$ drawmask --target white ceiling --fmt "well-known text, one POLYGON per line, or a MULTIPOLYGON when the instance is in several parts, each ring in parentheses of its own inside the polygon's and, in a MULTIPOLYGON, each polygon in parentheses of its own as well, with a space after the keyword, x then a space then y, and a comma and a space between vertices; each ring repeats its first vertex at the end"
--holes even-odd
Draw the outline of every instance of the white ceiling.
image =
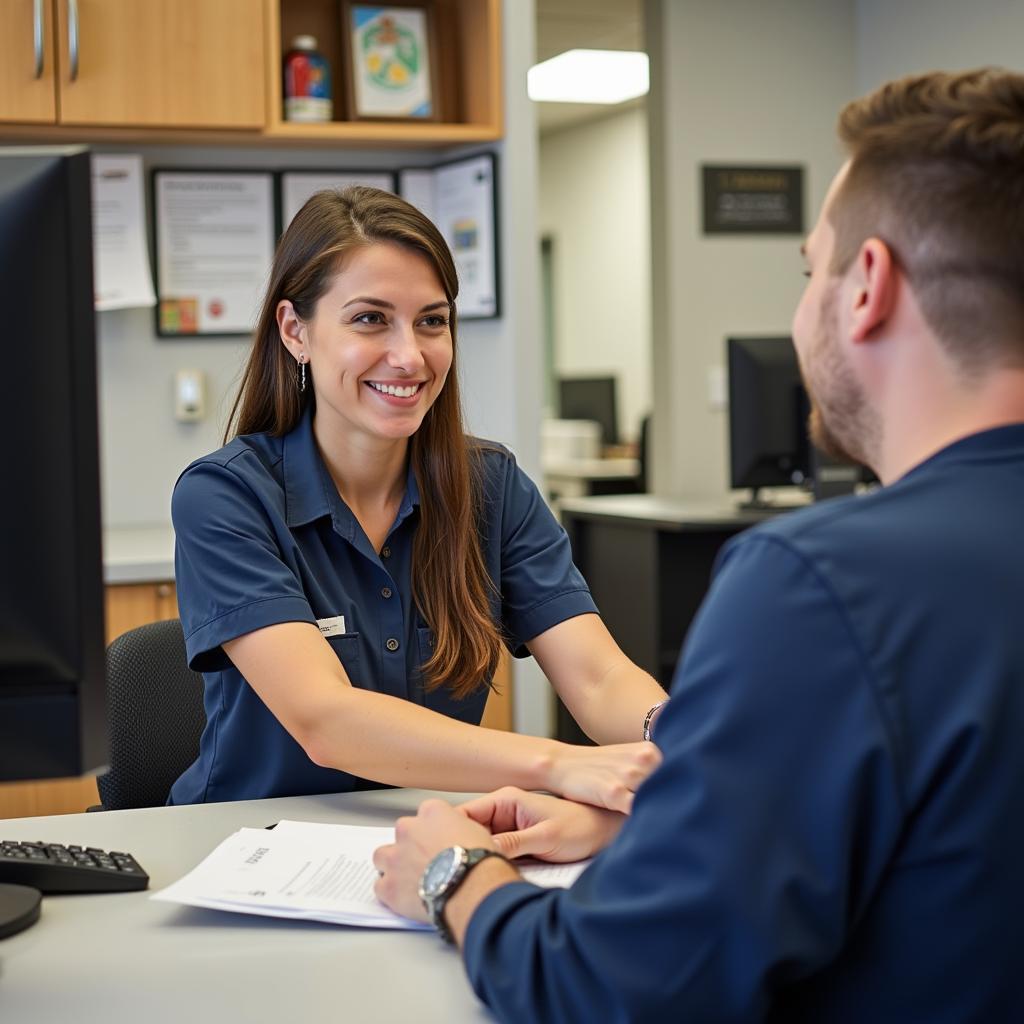
MULTIPOLYGON (((643 0, 536 0, 536 58, 539 62, 572 48, 643 50, 643 0)), ((592 104, 538 103, 538 125, 542 133, 560 129, 644 103, 643 98, 612 107, 592 104)))

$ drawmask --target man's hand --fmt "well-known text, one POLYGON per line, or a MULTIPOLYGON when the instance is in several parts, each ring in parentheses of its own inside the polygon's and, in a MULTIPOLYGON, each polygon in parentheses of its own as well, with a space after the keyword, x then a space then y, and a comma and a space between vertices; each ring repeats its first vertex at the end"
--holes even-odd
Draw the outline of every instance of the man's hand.
POLYGON ((550 862, 571 862, 591 857, 602 849, 615 837, 624 819, 623 814, 540 794, 529 793, 513 787, 506 787, 496 792, 476 798, 460 806, 459 810, 488 829, 497 848, 509 858, 529 855, 550 862))
POLYGON ((375 886, 375 893, 380 901, 400 915, 422 921, 427 921, 427 915, 418 894, 418 887, 425 868, 432 858, 443 849, 457 844, 467 848, 481 847, 499 849, 486 828, 442 800, 430 799, 421 804, 416 817, 400 817, 395 825, 396 844, 379 847, 374 853, 373 862, 380 874, 375 886))

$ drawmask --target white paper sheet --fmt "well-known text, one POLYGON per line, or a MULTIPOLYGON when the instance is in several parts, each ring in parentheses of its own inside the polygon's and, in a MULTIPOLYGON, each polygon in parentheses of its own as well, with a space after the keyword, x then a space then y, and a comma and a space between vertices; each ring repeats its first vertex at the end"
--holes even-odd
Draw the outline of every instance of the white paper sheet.
MULTIPOLYGON (((155 900, 244 913, 378 928, 429 929, 427 925, 396 915, 378 901, 372 889, 377 876, 371 860, 374 849, 394 841, 394 828, 283 821, 274 830, 243 828, 227 838, 193 870, 174 884, 150 896, 155 900)), ((533 862, 521 868, 525 880, 547 887, 567 887, 584 870, 587 862, 565 865, 550 865, 533 862)))
POLYGON ((152 307, 156 301, 153 285, 146 237, 142 169, 142 158, 136 155, 95 155, 91 157, 95 307, 97 311, 139 307, 152 307))

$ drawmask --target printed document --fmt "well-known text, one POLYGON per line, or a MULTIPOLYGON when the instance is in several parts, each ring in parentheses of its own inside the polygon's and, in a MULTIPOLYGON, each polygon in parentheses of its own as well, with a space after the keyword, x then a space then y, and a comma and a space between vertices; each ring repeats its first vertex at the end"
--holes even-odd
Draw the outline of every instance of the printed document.
MULTIPOLYGON (((175 883, 151 896, 155 900, 258 915, 303 919, 367 927, 405 929, 427 929, 431 926, 396 915, 377 900, 372 887, 378 875, 371 861, 375 848, 394 842, 394 828, 283 821, 271 830, 245 827, 227 838, 193 870, 175 883)), ((589 863, 553 864, 529 862, 518 865, 526 880, 545 887, 568 887, 589 863)))
POLYGON ((99 311, 137 307, 152 307, 156 301, 152 281, 146 235, 142 159, 136 155, 106 155, 94 154, 91 159, 95 298, 95 309, 99 311))

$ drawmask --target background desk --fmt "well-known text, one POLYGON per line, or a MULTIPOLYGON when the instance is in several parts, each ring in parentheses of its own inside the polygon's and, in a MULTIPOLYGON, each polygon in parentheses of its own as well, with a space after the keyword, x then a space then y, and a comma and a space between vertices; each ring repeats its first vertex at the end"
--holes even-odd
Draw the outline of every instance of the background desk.
MULTIPOLYGON (((668 688, 687 629, 707 589, 714 560, 721 546, 732 536, 777 512, 741 511, 734 506, 662 498, 645 494, 583 498, 562 501, 559 515, 571 541, 575 563, 586 578, 605 623, 625 654, 668 688)), ((557 738, 573 742, 585 742, 585 737, 560 703, 557 712, 557 738)))
MULTIPOLYGON (((473 994, 458 955, 431 933, 387 931, 272 919, 154 902, 144 893, 45 897, 40 922, 24 932, 0 942, 0 1019, 6 1024, 139 1024, 292 1024, 390 1022, 455 1024, 492 1019, 473 994)), ((150 891, 159 890, 192 868, 225 837, 242 826, 261 827, 283 818, 389 826, 401 814, 413 811, 427 794, 409 789, 21 819, 0 822, 0 838, 55 841, 132 852, 151 876, 150 891)))
POLYGON ((550 500, 570 499, 592 495, 634 493, 640 489, 640 461, 634 458, 589 458, 579 459, 545 460, 542 465, 544 490, 550 500))

